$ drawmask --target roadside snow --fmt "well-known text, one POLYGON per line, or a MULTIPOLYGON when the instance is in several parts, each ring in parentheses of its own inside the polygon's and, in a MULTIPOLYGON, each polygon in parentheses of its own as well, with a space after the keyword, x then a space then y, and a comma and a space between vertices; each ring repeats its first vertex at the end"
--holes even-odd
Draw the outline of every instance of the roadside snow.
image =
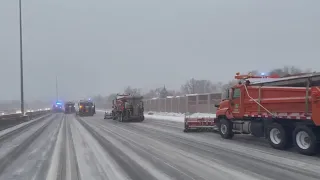
POLYGON ((0 132, 0 137, 13 131, 27 125, 28 124, 33 123, 31 122, 37 121, 41 119, 45 116, 49 117, 49 115, 45 115, 43 116, 42 116, 38 118, 31 120, 27 122, 22 123, 12 127, 5 129, 1 131, 0 132))
POLYGON ((189 117, 194 117, 197 118, 195 117, 206 118, 215 118, 216 116, 216 114, 204 113, 194 113, 188 116, 189 117))
POLYGON ((147 119, 162 120, 172 121, 179 122, 184 122, 184 116, 175 116, 161 115, 155 113, 152 115, 144 114, 145 118, 147 119))
POLYGON ((113 110, 109 109, 96 109, 97 112, 104 112, 102 113, 107 112, 111 112, 113 110))
MULTIPOLYGON (((149 113, 145 113, 145 118, 153 119, 158 120, 176 121, 177 122, 184 122, 185 114, 180 113, 164 112, 147 112, 149 113)), ((192 113, 194 114, 187 115, 187 117, 196 118, 206 118, 204 117, 211 118, 215 118, 216 116, 216 114, 202 113, 192 113)))
MULTIPOLYGON (((183 113, 164 112, 156 112, 150 111, 144 114, 144 115, 146 119, 162 120, 180 122, 184 122, 185 114, 183 113)), ((187 115, 187 117, 196 118, 215 118, 216 116, 216 114, 204 113, 195 113, 187 115)), ((103 112, 110 111, 112 110, 104 110, 98 109, 95 111, 99 112, 103 112)))

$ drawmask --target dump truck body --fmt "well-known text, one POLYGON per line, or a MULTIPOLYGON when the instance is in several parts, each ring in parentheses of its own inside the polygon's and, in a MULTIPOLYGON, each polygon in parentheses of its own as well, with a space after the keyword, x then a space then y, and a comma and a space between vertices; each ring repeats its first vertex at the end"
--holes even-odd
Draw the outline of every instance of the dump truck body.
POLYGON ((252 86, 249 84, 240 84, 228 89, 217 108, 215 123, 217 124, 220 134, 223 138, 230 139, 236 134, 250 134, 255 136, 268 138, 270 145, 277 149, 284 149, 289 147, 293 143, 299 152, 303 154, 312 155, 318 152, 320 145, 320 87, 314 87, 286 87, 264 86, 252 86))
POLYGON ((245 86, 241 86, 234 89, 234 93, 232 99, 230 103, 226 100, 227 105, 221 106, 225 108, 217 110, 217 115, 224 114, 224 109, 228 108, 231 110, 233 118, 237 119, 241 119, 245 117, 263 117, 268 118, 291 119, 295 119, 308 121, 312 121, 315 125, 320 126, 320 118, 317 112, 320 111, 317 107, 318 103, 316 97, 312 97, 312 92, 317 92, 317 86, 309 89, 298 87, 270 87, 248 86, 245 90, 245 86))

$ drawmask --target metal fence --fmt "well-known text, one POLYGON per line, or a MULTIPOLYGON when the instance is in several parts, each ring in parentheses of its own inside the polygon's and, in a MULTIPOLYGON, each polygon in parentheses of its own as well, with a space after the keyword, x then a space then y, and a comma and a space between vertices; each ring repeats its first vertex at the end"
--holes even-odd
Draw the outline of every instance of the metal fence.
POLYGON ((221 98, 221 94, 219 93, 213 93, 209 94, 201 94, 189 95, 172 97, 162 98, 156 98, 145 100, 144 101, 145 111, 165 112, 186 113, 186 112, 193 113, 215 113, 216 109, 214 105, 219 103, 221 98))

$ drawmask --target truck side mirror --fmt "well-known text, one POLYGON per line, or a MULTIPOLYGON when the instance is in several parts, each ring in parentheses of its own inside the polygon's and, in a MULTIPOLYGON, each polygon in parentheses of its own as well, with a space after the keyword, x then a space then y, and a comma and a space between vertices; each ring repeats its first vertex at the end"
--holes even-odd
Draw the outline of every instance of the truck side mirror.
POLYGON ((220 105, 218 104, 213 105, 217 108, 219 108, 220 105))

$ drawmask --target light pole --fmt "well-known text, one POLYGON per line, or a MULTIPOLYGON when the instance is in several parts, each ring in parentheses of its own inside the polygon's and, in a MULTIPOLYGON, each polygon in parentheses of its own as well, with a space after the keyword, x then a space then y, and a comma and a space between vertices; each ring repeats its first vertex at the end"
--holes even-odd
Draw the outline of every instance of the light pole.
POLYGON ((58 77, 56 75, 56 101, 60 100, 59 99, 58 90, 58 77))
POLYGON ((20 88, 21 96, 21 113, 24 114, 24 86, 23 81, 24 83, 23 78, 23 54, 22 41, 23 43, 22 38, 22 13, 21 0, 19 0, 19 17, 20 33, 20 86, 21 90, 20 88))

